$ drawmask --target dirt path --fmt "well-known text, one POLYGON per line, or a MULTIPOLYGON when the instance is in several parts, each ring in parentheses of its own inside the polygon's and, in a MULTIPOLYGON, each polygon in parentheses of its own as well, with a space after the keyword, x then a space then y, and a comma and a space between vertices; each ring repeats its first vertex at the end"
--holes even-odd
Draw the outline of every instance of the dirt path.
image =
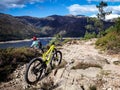
MULTIPOLYGON (((42 84, 47 84, 48 87, 45 88, 54 87, 54 90, 90 90, 90 88, 95 88, 98 90, 120 90, 120 64, 116 65, 112 62, 116 61, 120 61, 120 55, 108 55, 103 52, 101 52, 97 49, 95 49, 95 45, 94 44, 96 40, 94 39, 87 41, 73 41, 66 43, 64 46, 63 45, 61 50, 63 54, 63 60, 67 62, 68 63, 72 61, 73 63, 67 66, 65 66, 62 68, 58 69, 58 70, 55 76, 54 74, 55 70, 52 71, 52 73, 41 81, 39 81, 37 85, 35 85, 31 86, 27 85, 27 89, 29 90, 29 88, 37 88, 37 90, 40 90, 41 87, 46 87, 42 84), (64 68, 66 67, 66 69, 64 68), (56 85, 56 89, 55 87, 56 85)), ((26 65, 19 67, 14 73, 15 77, 14 79, 8 82, 0 84, 0 90, 22 90, 26 87, 26 83, 24 81, 24 74, 26 66, 26 65)))
MULTIPOLYGON (((74 61, 73 65, 68 66, 68 71, 67 69, 65 73, 64 71, 64 75, 62 79, 63 80, 62 83, 61 90, 90 90, 90 86, 95 86, 97 90, 120 90, 120 84, 116 84, 116 83, 120 83, 120 66, 114 64, 114 61, 120 61, 120 55, 108 55, 104 52, 101 51, 97 49, 95 49, 95 39, 91 39, 93 40, 85 41, 74 41, 70 42, 63 46, 62 53, 63 51, 63 59, 68 62, 74 61), (80 65, 83 66, 89 66, 87 67, 89 68, 81 69, 83 67, 79 67, 80 65), (71 67, 75 67, 78 69, 71 69, 71 67), (84 89, 81 88, 83 85, 84 89), (101 68, 97 67, 100 66, 101 68), (68 83, 68 82, 72 82, 70 83, 68 83), (98 84, 101 83, 101 85, 98 84), (66 80, 67 82, 66 84, 66 80), (72 89, 71 87, 72 85, 72 89)), ((61 74, 61 70, 60 73, 56 74, 58 75, 57 79, 58 79, 57 83, 61 78, 58 76, 61 74)))

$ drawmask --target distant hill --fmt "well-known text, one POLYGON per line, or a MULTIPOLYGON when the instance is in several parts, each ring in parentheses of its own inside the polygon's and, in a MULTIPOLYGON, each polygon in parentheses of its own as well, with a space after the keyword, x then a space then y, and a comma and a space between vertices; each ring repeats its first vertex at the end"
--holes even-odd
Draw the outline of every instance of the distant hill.
POLYGON ((10 15, 0 13, 0 41, 4 41, 13 40, 22 39, 29 38, 35 34, 40 32, 36 29, 37 28, 32 25, 22 20, 16 18, 10 15))
MULTIPOLYGON (((86 31, 85 27, 88 23, 87 19, 88 17, 81 15, 73 16, 75 15, 68 15, 64 16, 54 15, 43 18, 39 18, 27 16, 22 16, 16 17, 9 15, 0 13, 0 41, 7 40, 12 40, 21 39, 30 38, 34 35, 38 36, 39 37, 47 37, 54 36, 54 35, 59 33, 60 34, 64 37, 82 37, 84 36, 86 31)), ((107 21, 108 22, 104 22, 105 27, 103 28, 107 28, 112 25, 113 25, 113 22, 107 21)), ((93 21, 92 23, 94 23, 93 21)))

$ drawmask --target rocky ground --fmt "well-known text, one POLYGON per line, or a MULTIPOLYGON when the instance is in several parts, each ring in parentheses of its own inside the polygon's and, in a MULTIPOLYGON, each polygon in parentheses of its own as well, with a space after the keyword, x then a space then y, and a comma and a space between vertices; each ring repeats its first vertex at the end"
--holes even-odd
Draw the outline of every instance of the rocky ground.
POLYGON ((0 83, 0 90, 120 90, 120 56, 119 54, 115 55, 109 55, 104 52, 99 50, 95 48, 94 44, 96 40, 94 39, 87 41, 71 41, 62 46, 61 49, 63 56, 63 60, 62 64, 64 64, 62 68, 52 70, 52 72, 47 76, 41 80, 35 85, 29 85, 25 83, 24 79, 24 75, 26 67, 26 65, 20 66, 14 72, 11 76, 14 78, 8 82, 0 83))

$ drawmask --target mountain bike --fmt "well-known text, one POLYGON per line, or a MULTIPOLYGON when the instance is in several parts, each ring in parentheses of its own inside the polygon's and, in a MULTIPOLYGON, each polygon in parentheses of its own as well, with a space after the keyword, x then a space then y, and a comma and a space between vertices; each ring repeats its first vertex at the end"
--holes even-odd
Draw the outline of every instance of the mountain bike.
POLYGON ((55 67, 59 65, 60 65, 60 64, 62 60, 62 55, 61 51, 57 50, 55 47, 55 45, 51 45, 49 49, 47 51, 43 52, 42 57, 38 57, 31 60, 28 65, 25 72, 25 81, 29 84, 34 84, 39 81, 41 77, 45 75, 48 71, 49 70, 47 70, 50 65, 51 70, 55 67))

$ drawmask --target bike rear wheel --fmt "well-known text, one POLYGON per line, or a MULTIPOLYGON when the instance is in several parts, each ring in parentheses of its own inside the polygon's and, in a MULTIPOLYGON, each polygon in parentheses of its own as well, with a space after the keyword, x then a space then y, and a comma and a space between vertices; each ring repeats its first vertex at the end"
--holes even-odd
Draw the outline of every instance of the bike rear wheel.
POLYGON ((43 62, 41 58, 36 58, 32 60, 31 61, 28 65, 25 73, 25 81, 29 84, 35 84, 37 81, 38 83, 38 81, 42 75, 44 67, 43 66, 43 62))
POLYGON ((62 60, 62 55, 61 51, 56 51, 53 56, 52 60, 51 61, 51 67, 53 68, 59 66, 62 60))

